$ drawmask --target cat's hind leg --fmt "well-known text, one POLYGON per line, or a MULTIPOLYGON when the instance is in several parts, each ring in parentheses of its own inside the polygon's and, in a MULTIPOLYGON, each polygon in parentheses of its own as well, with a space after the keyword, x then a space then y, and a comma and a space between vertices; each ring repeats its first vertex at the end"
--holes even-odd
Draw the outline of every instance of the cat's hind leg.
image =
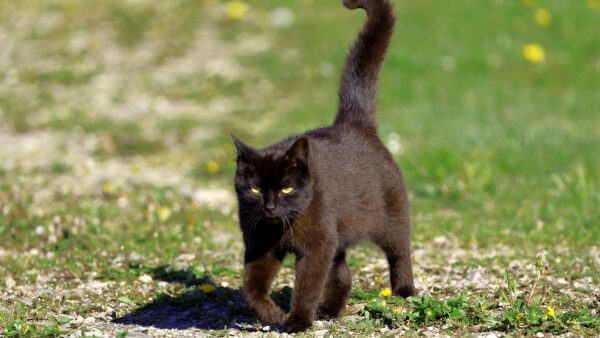
POLYGON ((409 252, 390 252, 386 254, 390 268, 390 278, 392 289, 392 294, 395 296, 399 296, 404 298, 417 295, 415 290, 409 252))
POLYGON ((385 252, 389 264, 392 293, 396 296, 407 297, 416 295, 416 290, 414 286, 410 250, 410 218, 408 208, 408 202, 400 190, 395 190, 387 193, 386 200, 385 216, 382 229, 378 235, 374 238, 375 243, 385 252))
POLYGON ((351 273, 345 258, 345 252, 342 251, 337 253, 333 260, 333 264, 329 272, 322 300, 322 301, 317 311, 318 318, 329 319, 338 318, 343 314, 351 289, 351 273))
POLYGON ((264 257, 245 263, 244 272, 244 284, 243 291, 244 297, 252 314, 261 322, 268 325, 279 324, 283 323, 285 319, 285 312, 275 304, 269 296, 272 282, 280 267, 282 258, 272 253, 267 253, 264 257))

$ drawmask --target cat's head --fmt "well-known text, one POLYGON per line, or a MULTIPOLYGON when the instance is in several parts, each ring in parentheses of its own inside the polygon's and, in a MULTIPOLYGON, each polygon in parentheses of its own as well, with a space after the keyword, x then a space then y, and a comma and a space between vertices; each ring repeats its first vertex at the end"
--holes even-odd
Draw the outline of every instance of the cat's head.
POLYGON ((312 198, 312 181, 309 171, 309 145, 308 138, 304 136, 261 150, 256 149, 246 144, 232 134, 237 151, 237 168, 234 183, 238 197, 240 212, 240 221, 243 226, 254 226, 258 224, 275 224, 290 223, 299 214, 306 210, 312 198))

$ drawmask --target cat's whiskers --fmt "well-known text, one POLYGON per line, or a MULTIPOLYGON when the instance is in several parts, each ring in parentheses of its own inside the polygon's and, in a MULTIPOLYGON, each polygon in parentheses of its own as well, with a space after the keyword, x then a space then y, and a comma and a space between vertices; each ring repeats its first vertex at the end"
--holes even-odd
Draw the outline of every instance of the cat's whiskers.
POLYGON ((283 215, 282 218, 282 219, 284 223, 284 228, 289 229, 292 237, 293 235, 292 220, 290 220, 290 219, 287 215, 283 215))
POLYGON ((286 217, 287 216, 283 215, 278 218, 281 220, 284 230, 284 232, 287 227, 288 226, 286 222, 286 217))
POLYGON ((248 215, 249 216, 244 217, 245 229, 247 231, 252 234, 252 231, 256 229, 256 225, 257 226, 260 219, 257 214, 253 212, 248 215))

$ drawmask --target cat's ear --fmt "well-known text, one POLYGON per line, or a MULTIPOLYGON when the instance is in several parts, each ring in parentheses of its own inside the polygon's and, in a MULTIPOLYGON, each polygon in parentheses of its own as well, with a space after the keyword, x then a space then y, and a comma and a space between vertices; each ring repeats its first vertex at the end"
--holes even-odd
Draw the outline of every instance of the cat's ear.
POLYGON ((231 136, 234 142, 235 146, 237 150, 238 158, 238 160, 251 160, 257 154, 257 150, 250 146, 246 144, 240 139, 232 133, 231 132, 231 136))
POLYGON ((289 163, 291 167, 296 168, 294 167, 304 166, 307 164, 309 151, 309 146, 308 137, 303 136, 298 139, 293 144, 286 153, 285 158, 289 163))

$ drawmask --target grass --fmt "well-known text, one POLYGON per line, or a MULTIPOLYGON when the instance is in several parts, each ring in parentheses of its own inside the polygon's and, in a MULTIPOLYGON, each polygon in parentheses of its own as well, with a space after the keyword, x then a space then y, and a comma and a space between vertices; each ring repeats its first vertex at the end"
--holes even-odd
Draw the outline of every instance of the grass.
MULTIPOLYGON (((174 305, 190 316, 168 318, 185 321, 200 315, 199 331, 225 335, 234 323, 241 331, 263 330, 250 317, 240 300, 242 249, 231 182, 235 166, 231 132, 259 148, 295 133, 331 123, 335 112, 337 83, 344 53, 363 22, 364 13, 347 11, 339 4, 305 0, 288 3, 296 21, 288 28, 270 24, 270 11, 282 4, 273 0, 253 4, 244 20, 232 21, 223 16, 223 2, 182 0, 158 4, 145 1, 65 1, 6 3, 0 4, 0 38, 7 49, 0 57, 0 332, 6 335, 58 335, 79 330, 94 335, 95 323, 114 323, 113 335, 125 335, 146 316, 174 305), (203 304, 210 308, 209 316, 201 317, 203 304), (215 285, 215 291, 201 291, 205 284, 215 285)), ((600 42, 595 24, 600 16, 595 0, 566 3, 559 1, 471 1, 456 3, 395 1, 398 24, 380 84, 379 130, 406 175, 412 204, 415 271, 421 295, 408 301, 383 297, 378 292, 388 285, 383 255, 367 243, 349 253, 354 285, 346 319, 316 324, 313 332, 372 334, 415 333, 465 334, 470 332, 598 334, 600 167, 600 82, 600 42), (539 43, 546 51, 546 60, 536 65, 521 55, 524 44, 539 43), (538 275, 534 267, 537 253, 546 251, 549 259, 530 304, 531 287, 538 275), (553 15, 548 27, 536 24, 533 13, 542 6, 553 15), (545 318, 549 306, 557 313, 545 318)), ((289 300, 293 261, 289 258, 275 284, 275 296, 284 307, 289 300)))

